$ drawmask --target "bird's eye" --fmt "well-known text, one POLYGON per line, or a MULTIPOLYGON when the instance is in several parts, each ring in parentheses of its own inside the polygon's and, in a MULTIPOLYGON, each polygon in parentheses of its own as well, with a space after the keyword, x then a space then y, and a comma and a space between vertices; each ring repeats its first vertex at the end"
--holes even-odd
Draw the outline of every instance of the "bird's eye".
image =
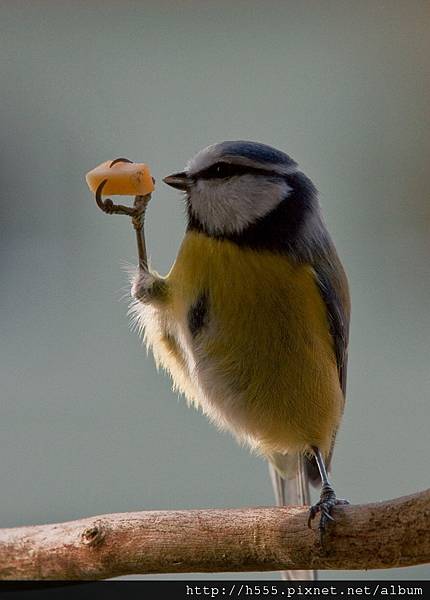
POLYGON ((219 162, 206 169, 204 172, 200 173, 200 177, 205 179, 220 178, 226 178, 238 174, 237 169, 234 165, 227 163, 219 162))
POLYGON ((232 163, 222 162, 218 162, 203 170, 194 176, 199 179, 204 179, 208 180, 213 179, 221 179, 250 174, 259 175, 267 175, 271 173, 265 169, 263 170, 258 168, 232 163))
POLYGON ((218 162, 195 174, 193 178, 198 179, 206 180, 217 179, 225 179, 237 176, 249 175, 271 177, 278 178, 282 176, 278 172, 270 170, 266 168, 262 168, 238 164, 236 163, 218 162))

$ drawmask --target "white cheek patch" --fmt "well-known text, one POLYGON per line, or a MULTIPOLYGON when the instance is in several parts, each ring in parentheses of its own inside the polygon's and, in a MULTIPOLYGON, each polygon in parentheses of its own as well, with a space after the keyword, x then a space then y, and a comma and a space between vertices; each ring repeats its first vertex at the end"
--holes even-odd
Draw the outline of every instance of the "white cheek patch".
POLYGON ((209 233, 217 234, 226 233, 239 233, 247 227, 273 210, 289 193, 291 189, 284 180, 272 180, 264 177, 248 174, 226 180, 198 180, 190 195, 191 210, 209 233))

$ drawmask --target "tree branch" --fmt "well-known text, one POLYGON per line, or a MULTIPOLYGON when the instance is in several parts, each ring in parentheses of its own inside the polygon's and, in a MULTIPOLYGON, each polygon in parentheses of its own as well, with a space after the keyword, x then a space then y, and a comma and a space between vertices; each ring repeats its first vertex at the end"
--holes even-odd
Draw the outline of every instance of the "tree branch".
POLYGON ((0 530, 0 579, 98 579, 131 574, 210 572, 271 571, 285 569, 370 569, 404 567, 430 562, 430 489, 414 495, 380 503, 336 508, 333 513, 336 520, 326 535, 325 548, 320 546, 316 520, 313 531, 306 526, 307 509, 303 507, 230 509, 221 510, 157 511, 111 514, 69 522, 0 530))

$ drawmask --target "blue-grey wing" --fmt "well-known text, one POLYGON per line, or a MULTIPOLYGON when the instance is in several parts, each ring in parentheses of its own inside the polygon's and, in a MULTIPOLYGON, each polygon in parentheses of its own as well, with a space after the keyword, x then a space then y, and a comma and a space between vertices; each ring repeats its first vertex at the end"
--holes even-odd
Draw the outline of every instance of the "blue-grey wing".
MULTIPOLYGON (((341 389, 345 401, 347 372, 350 314, 350 298, 347 278, 332 241, 327 235, 324 246, 316 255, 312 263, 321 296, 325 303, 336 359, 341 389)), ((316 486, 320 481, 319 471, 315 459, 306 459, 305 466, 310 482, 316 486)), ((330 467, 334 444, 334 438, 326 466, 330 467)))
POLYGON ((346 392, 346 386, 348 351, 350 312, 350 301, 348 283, 344 270, 332 243, 330 244, 323 256, 318 257, 313 266, 316 274, 317 282, 320 292, 326 306, 329 323, 334 346, 341 388, 345 398, 346 392))

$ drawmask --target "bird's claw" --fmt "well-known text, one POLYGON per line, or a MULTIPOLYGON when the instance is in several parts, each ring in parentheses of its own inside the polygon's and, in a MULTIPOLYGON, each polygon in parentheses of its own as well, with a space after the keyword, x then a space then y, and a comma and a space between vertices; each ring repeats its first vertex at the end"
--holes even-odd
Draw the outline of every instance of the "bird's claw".
POLYGON ((109 166, 109 168, 110 168, 116 164, 122 162, 128 163, 132 164, 134 162, 126 158, 116 158, 118 159, 114 159, 109 166))
POLYGON ((98 206, 102 211, 108 214, 124 214, 131 217, 134 217, 138 211, 133 207, 128 207, 123 205, 115 204, 109 197, 103 200, 102 195, 102 191, 108 180, 106 179, 99 184, 95 193, 95 199, 98 206))
MULTIPOLYGON (((98 206, 101 210, 107 214, 124 214, 130 217, 137 236, 138 253, 139 261, 139 268, 143 270, 147 270, 147 258, 145 240, 143 230, 144 221, 146 209, 151 197, 151 193, 144 195, 139 195, 135 196, 134 205, 131 207, 114 203, 110 198, 103 199, 102 195, 104 187, 109 179, 104 179, 98 186, 95 193, 95 199, 98 206)), ((129 159, 123 158, 117 158, 110 163, 110 167, 117 163, 121 162, 132 163, 129 159)), ((155 182, 154 178, 151 179, 155 182)))
POLYGON ((102 200, 101 197, 97 197, 97 191, 96 194, 96 201, 98 205, 105 213, 109 214, 113 214, 115 206, 112 200, 109 198, 102 200))
MULTIPOLYGON (((124 214, 132 218, 135 229, 140 229, 142 226, 142 217, 145 211, 150 198, 150 194, 143 196, 136 196, 134 206, 130 207, 114 203, 110 198, 103 199, 102 197, 103 189, 108 180, 106 179, 99 184, 95 193, 95 199, 98 206, 101 210, 107 214, 124 214)), ((120 162, 130 163, 134 162, 126 158, 117 158, 110 163, 110 167, 120 162)))
POLYGON ((335 506, 350 504, 347 500, 337 498, 333 489, 331 488, 327 488, 322 490, 320 500, 310 508, 308 519, 308 527, 311 528, 313 520, 319 512, 320 514, 320 520, 318 528, 320 533, 321 543, 325 532, 329 522, 334 522, 335 520, 331 514, 332 510, 335 506))

